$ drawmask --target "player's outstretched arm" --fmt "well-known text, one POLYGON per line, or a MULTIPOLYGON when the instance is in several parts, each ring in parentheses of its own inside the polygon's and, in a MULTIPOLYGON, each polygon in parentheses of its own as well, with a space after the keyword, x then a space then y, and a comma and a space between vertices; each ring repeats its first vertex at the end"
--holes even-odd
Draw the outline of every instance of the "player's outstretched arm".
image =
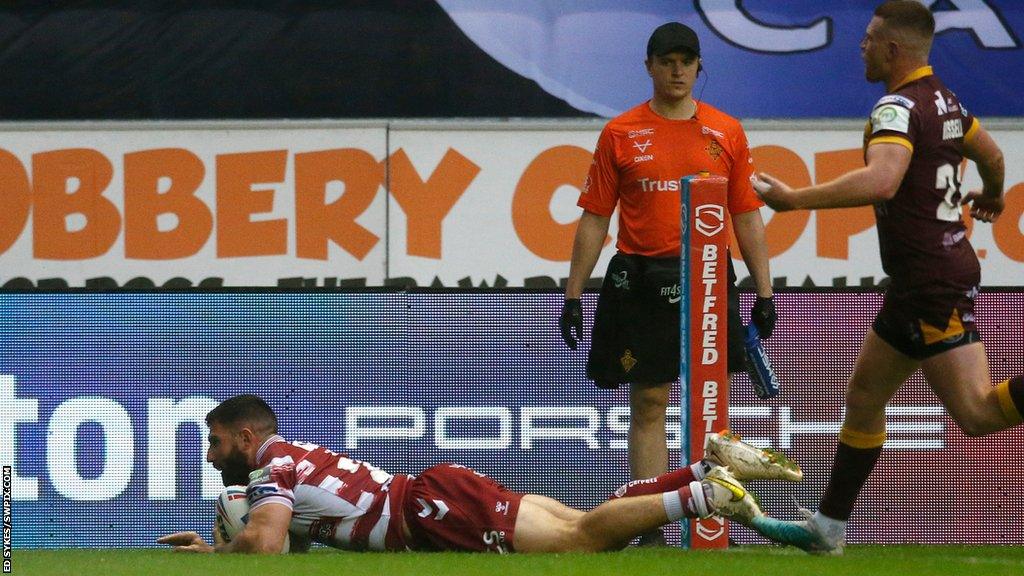
POLYGON ((851 207, 874 204, 892 198, 896 193, 909 165, 911 157, 910 149, 898 143, 885 142, 869 145, 866 155, 866 166, 847 173, 829 182, 795 190, 770 175, 762 173, 752 179, 753 187, 763 201, 776 211, 851 207))
POLYGON ((214 547, 207 543, 200 535, 195 532, 179 532, 163 536, 157 539, 157 543, 171 545, 176 552, 209 553, 214 552, 214 547))
POLYGON ((158 538, 157 543, 171 545, 176 552, 209 553, 213 552, 224 553, 279 553, 283 550, 292 513, 290 508, 282 504, 268 503, 251 510, 246 527, 229 542, 224 542, 215 536, 216 546, 212 546, 195 532, 179 532, 158 538))

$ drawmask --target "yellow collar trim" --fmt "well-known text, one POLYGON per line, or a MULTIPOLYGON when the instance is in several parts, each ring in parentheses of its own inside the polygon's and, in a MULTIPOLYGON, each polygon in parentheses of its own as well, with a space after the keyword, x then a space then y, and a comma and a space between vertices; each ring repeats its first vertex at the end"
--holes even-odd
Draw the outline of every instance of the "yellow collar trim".
POLYGON ((913 71, 896 85, 893 89, 894 91, 909 83, 919 79, 933 74, 933 70, 931 66, 923 66, 913 71))

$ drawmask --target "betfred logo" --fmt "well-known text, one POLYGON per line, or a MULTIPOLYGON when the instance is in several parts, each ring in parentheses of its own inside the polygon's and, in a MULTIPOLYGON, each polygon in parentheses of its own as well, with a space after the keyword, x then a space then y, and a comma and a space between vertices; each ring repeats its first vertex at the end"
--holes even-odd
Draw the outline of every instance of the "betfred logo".
POLYGON ((714 236, 724 229, 724 207, 720 205, 710 204, 696 206, 695 213, 695 227, 697 231, 709 237, 714 236))
POLYGON ((702 519, 696 521, 696 534, 701 538, 708 541, 713 541, 722 536, 725 531, 725 521, 720 517, 715 516, 710 518, 702 519))

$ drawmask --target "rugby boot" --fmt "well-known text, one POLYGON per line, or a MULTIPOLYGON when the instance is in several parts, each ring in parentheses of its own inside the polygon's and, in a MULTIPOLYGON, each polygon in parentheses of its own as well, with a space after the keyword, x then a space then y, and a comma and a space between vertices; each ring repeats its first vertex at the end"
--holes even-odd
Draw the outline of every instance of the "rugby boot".
POLYGON ((799 508, 799 512, 805 519, 794 521, 784 521, 765 516, 755 517, 749 526, 763 536, 775 542, 797 547, 811 554, 836 555, 842 555, 845 542, 845 531, 841 529, 827 529, 819 520, 818 515, 805 508, 799 508))
POLYGON ((703 483, 709 490, 705 490, 705 494, 708 498, 712 513, 748 526, 757 518, 764 515, 754 495, 747 490, 740 481, 735 478, 726 467, 715 466, 707 475, 703 483))
POLYGON ((739 435, 726 430, 708 435, 705 440, 704 457, 708 462, 721 466, 726 466, 735 478, 742 481, 769 479, 799 482, 803 477, 802 471, 797 463, 789 459, 782 453, 768 448, 762 449, 742 441, 739 435))

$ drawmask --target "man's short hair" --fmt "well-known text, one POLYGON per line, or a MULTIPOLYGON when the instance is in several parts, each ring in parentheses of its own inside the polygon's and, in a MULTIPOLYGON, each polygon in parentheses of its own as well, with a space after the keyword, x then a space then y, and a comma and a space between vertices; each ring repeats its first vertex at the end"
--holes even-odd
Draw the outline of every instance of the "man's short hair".
POLYGON ((884 20, 885 25, 897 29, 911 31, 930 41, 934 35, 935 29, 935 20, 931 11, 923 4, 915 0, 887 0, 876 8, 873 15, 884 20))
POLYGON ((270 406, 260 397, 248 394, 233 397, 225 400, 207 414, 206 421, 208 425, 215 423, 226 425, 243 425, 247 424, 253 427, 254 431, 266 434, 277 434, 277 421, 276 416, 270 406))

